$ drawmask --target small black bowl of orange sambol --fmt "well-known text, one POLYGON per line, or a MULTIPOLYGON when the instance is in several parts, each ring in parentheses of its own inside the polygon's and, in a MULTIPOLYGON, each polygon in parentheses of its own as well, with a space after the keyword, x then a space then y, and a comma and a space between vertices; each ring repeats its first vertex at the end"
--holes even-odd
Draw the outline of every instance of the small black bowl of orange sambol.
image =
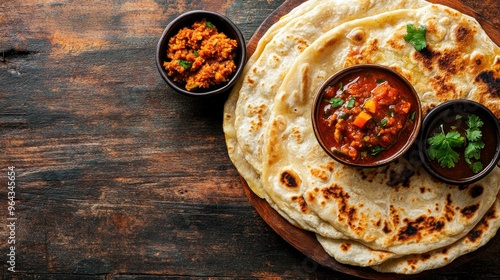
POLYGON ((178 92, 192 96, 210 96, 225 92, 233 86, 238 76, 242 73, 246 59, 246 48, 244 38, 241 32, 233 22, 223 15, 211 11, 195 10, 180 15, 168 24, 159 40, 156 51, 156 64, 161 76, 167 83, 171 87, 178 92))
POLYGON ((417 138, 421 126, 422 112, 419 97, 410 83, 400 74, 386 66, 371 64, 353 66, 340 70, 325 81, 316 94, 312 109, 312 123, 315 135, 319 143, 326 153, 336 160, 344 164, 357 167, 377 167, 388 163, 396 159, 408 151, 417 138))

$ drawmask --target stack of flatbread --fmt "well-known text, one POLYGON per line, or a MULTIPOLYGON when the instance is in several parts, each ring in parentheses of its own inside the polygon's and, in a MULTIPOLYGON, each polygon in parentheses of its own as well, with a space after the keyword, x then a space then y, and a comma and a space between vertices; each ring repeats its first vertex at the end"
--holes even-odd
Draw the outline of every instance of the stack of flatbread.
POLYGON ((311 103, 317 90, 328 77, 342 68, 363 63, 372 63, 388 66, 405 76, 414 86, 420 97, 424 113, 438 104, 449 99, 470 99, 483 103, 500 118, 500 102, 498 90, 494 84, 500 80, 500 49, 488 36, 474 19, 448 7, 419 0, 309 0, 298 6, 268 29, 259 42, 254 53, 249 59, 244 72, 225 104, 223 124, 229 156, 254 193, 266 201, 279 213, 293 225, 315 233, 319 242, 328 254, 341 263, 371 268, 381 272, 412 274, 444 266, 460 256, 475 250, 488 242, 495 235, 500 223, 500 168, 496 167, 487 177, 476 183, 465 186, 450 186, 431 178, 421 166, 417 156, 411 154, 383 167, 372 169, 357 169, 337 163, 322 150, 314 135, 311 118, 311 103), (404 40, 408 24, 426 27, 427 48, 419 52, 404 40))

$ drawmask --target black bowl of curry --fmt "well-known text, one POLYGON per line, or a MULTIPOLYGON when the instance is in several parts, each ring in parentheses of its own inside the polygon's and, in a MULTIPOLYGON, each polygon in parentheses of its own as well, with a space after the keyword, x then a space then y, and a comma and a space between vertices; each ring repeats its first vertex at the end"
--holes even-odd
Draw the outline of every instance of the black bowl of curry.
POLYGON ((428 112, 423 121, 419 141, 419 155, 424 168, 435 178, 448 184, 457 185, 465 185, 473 183, 485 177, 496 167, 500 159, 500 124, 495 115, 485 106, 477 102, 469 100, 452 100, 440 104, 428 112))
POLYGON ((340 70, 325 81, 316 94, 312 109, 312 123, 315 135, 320 145, 326 153, 336 160, 344 164, 357 167, 377 167, 388 163, 396 159, 408 151, 417 138, 420 128, 422 115, 419 97, 410 83, 399 73, 386 66, 371 64, 353 66, 340 70))
POLYGON ((242 73, 246 59, 246 47, 243 35, 234 23, 225 16, 211 11, 195 10, 180 15, 168 24, 159 40, 156 51, 156 64, 161 76, 171 88, 178 92, 192 96, 210 96, 228 91, 234 84, 238 76, 242 73))

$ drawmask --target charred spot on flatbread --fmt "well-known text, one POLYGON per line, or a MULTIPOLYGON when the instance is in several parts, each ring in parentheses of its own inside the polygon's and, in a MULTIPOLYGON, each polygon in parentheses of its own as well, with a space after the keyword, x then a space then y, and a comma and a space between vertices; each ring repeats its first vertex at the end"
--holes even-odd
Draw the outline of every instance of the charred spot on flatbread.
POLYGON ((459 50, 455 48, 451 48, 445 49, 441 51, 435 50, 430 47, 428 47, 419 52, 415 52, 413 56, 415 60, 419 61, 426 70, 433 70, 437 65, 437 68, 445 73, 450 74, 456 74, 459 70, 463 70, 464 65, 462 55, 459 50))
POLYGON ((472 218, 479 208, 479 204, 475 204, 464 207, 461 211, 460 211, 463 217, 468 218, 468 219, 472 218))
POLYGON ((475 185, 471 187, 469 191, 469 195, 473 198, 476 198, 482 195, 484 191, 484 187, 480 185, 475 185))
POLYGON ((476 76, 475 81, 478 82, 485 84, 488 90, 488 93, 492 96, 496 98, 500 97, 500 77, 496 77, 494 76, 494 72, 490 70, 485 70, 487 71, 483 71, 476 76))
POLYGON ((430 82, 436 90, 436 94, 439 99, 443 101, 448 100, 455 98, 456 98, 457 94, 456 93, 456 87, 454 83, 450 82, 450 76, 437 75, 431 78, 430 77, 430 82))
POLYGON ((499 214, 496 212, 495 208, 491 208, 484 216, 480 223, 472 230, 466 235, 466 242, 469 242, 474 243, 479 241, 483 236, 488 229, 492 220, 497 219, 499 214))
POLYGON ((354 225, 354 223, 357 219, 357 209, 349 204, 349 200, 350 196, 341 186, 335 184, 327 188, 322 189, 321 191, 324 199, 329 200, 335 200, 338 206, 338 218, 341 220, 346 220, 349 226, 357 231, 362 230, 362 229, 354 225))
POLYGON ((318 191, 317 189, 316 192, 309 192, 306 194, 307 198, 307 201, 312 202, 314 202, 316 198, 316 194, 318 191))
POLYGON ((455 216, 456 211, 455 213, 452 197, 451 199, 451 194, 448 194, 446 199, 446 203, 444 207, 444 215, 445 219, 449 222, 451 222, 455 216))
POLYGON ((296 189, 300 186, 301 182, 301 180, 298 175, 295 172, 288 170, 284 171, 283 171, 280 176, 280 184, 284 186, 291 189, 296 189))
POLYGON ((350 197, 348 193, 344 192, 343 188, 335 184, 327 188, 325 188, 321 190, 322 193, 324 198, 328 200, 334 199, 342 201, 342 205, 345 205, 350 197))
POLYGON ((311 175, 318 179, 322 181, 326 181, 329 177, 329 173, 327 171, 317 168, 312 168, 311 166, 310 171, 311 175))
POLYGON ((305 200, 302 196, 293 196, 291 199, 293 200, 291 201, 299 204, 300 211, 303 213, 309 213, 309 208, 305 200))
POLYGON ((342 242, 340 245, 340 249, 345 252, 349 251, 352 246, 352 243, 345 241, 346 242, 342 242))
POLYGON ((415 170, 411 168, 407 168, 405 167, 402 171, 398 171, 394 169, 390 169, 389 172, 389 179, 386 184, 391 187, 401 186, 405 187, 409 187, 410 185, 410 178, 415 174, 415 170))
POLYGON ((422 236, 436 232, 442 231, 446 224, 441 220, 435 217, 422 215, 414 220, 408 219, 408 218, 404 220, 405 226, 400 229, 397 236, 398 241, 419 240, 423 237, 422 236))
POLYGON ((247 76, 246 79, 247 79, 247 83, 251 85, 255 84, 256 83, 254 79, 253 79, 249 76, 247 76))
POLYGON ((414 52, 413 57, 413 58, 421 63, 424 69, 431 70, 433 69, 433 59, 438 56, 438 55, 439 54, 428 47, 418 52, 414 52))
POLYGON ((384 222, 383 232, 387 234, 391 233, 392 231, 388 222, 384 222))
POLYGON ((470 28, 463 23, 456 27, 455 34, 456 42, 457 44, 462 46, 466 46, 470 44, 474 37, 474 30, 470 28))
POLYGON ((479 229, 472 229, 467 235, 467 239, 468 241, 473 243, 479 239, 483 234, 483 231, 479 229))
POLYGON ((442 53, 437 60, 438 65, 439 69, 440 69, 450 74, 456 74, 457 72, 463 65, 459 59, 461 57, 459 53, 452 50, 450 50, 450 51, 442 53))
POLYGON ((250 125, 250 132, 259 130, 264 125, 263 122, 263 118, 262 116, 267 109, 267 105, 265 104, 259 104, 261 105, 254 106, 248 105, 247 108, 247 115, 255 117, 251 120, 250 125))

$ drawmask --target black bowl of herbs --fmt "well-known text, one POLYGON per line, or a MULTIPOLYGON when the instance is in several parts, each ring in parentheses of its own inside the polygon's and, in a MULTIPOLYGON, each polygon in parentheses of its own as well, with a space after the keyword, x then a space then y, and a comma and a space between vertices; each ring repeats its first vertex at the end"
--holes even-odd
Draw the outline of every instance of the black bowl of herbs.
POLYGON ((473 183, 487 176, 498 164, 500 157, 500 125, 498 119, 488 108, 481 104, 470 100, 451 100, 434 107, 424 118, 421 133, 419 137, 419 155, 424 168, 435 178, 446 183, 456 185, 464 185, 473 183))

